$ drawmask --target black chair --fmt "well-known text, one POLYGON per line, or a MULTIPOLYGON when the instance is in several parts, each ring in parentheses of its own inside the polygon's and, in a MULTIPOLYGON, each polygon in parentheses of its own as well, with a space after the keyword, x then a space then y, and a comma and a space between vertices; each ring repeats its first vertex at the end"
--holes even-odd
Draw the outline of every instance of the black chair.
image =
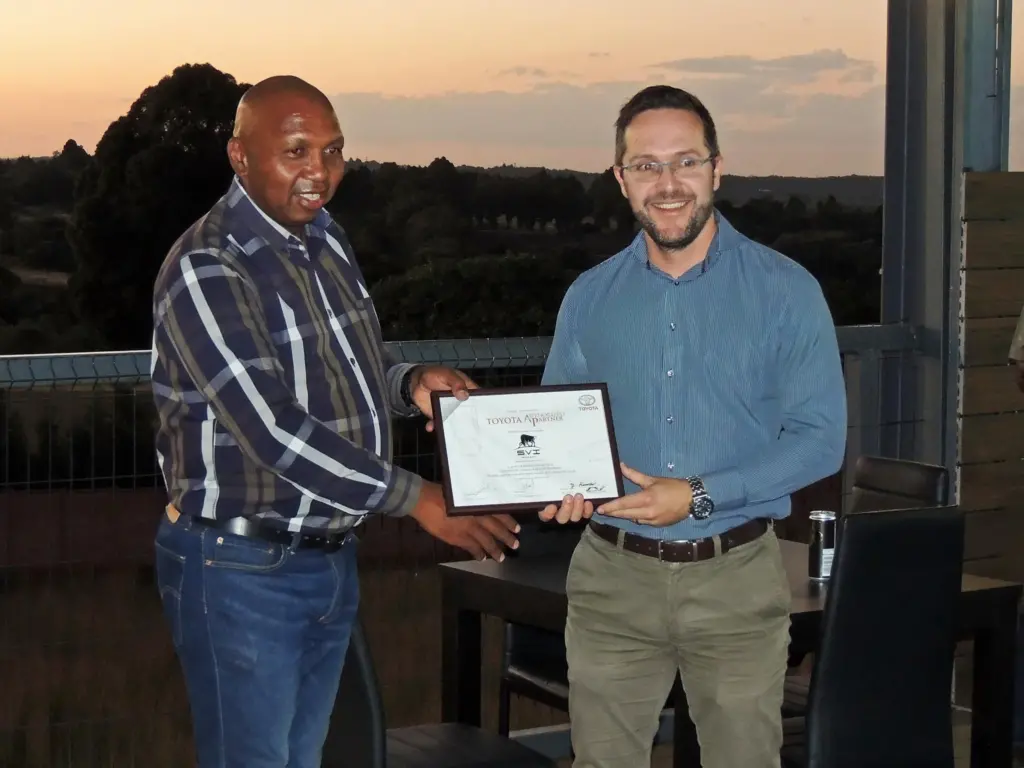
POLYGON ((874 456, 860 456, 857 461, 854 469, 851 508, 853 512, 908 508, 918 506, 942 506, 948 504, 948 470, 943 466, 914 461, 874 456))
POLYGON ((517 742, 472 726, 456 723, 434 724, 388 729, 370 649, 361 624, 358 620, 353 630, 322 760, 323 768, 557 768, 555 762, 517 742))
POLYGON ((961 586, 964 527, 963 514, 953 506, 850 513, 840 519, 840 534, 822 620, 821 641, 812 671, 806 716, 784 720, 783 764, 789 768, 951 768, 954 764, 952 720, 949 692, 957 634, 957 616, 961 586))
MULTIPOLYGON (((946 505, 948 497, 948 472, 945 467, 913 461, 875 456, 860 456, 854 466, 850 511, 856 512, 946 505)), ((786 680, 782 710, 785 717, 799 716, 806 711, 809 681, 805 674, 795 673, 789 675, 786 680)), ((797 666, 804 660, 808 639, 794 636, 790 654, 791 666, 797 666)))

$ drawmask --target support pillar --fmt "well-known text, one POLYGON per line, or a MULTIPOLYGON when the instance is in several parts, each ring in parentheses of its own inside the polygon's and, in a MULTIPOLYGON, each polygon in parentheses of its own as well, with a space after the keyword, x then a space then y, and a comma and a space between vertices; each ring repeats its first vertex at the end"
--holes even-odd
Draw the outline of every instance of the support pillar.
POLYGON ((880 450, 883 455, 946 465, 955 484, 958 446, 957 415, 961 330, 960 325, 961 205, 963 169, 1006 170, 1008 139, 1010 0, 888 0, 883 266, 882 271, 882 323, 906 323, 916 330, 919 349, 882 359, 880 404, 880 450))

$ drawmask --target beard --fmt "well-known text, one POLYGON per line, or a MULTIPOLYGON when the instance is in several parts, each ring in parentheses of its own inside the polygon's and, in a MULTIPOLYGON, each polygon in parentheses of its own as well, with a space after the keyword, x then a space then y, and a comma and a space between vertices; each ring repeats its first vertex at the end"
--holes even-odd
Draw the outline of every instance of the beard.
POLYGON ((656 224, 646 211, 646 205, 653 203, 661 202, 661 199, 649 199, 633 211, 636 219, 644 231, 659 248, 666 251, 682 250, 691 244, 701 233, 713 214, 714 206, 714 200, 710 199, 700 204, 693 200, 691 214, 684 229, 681 234, 671 237, 659 230, 656 224))

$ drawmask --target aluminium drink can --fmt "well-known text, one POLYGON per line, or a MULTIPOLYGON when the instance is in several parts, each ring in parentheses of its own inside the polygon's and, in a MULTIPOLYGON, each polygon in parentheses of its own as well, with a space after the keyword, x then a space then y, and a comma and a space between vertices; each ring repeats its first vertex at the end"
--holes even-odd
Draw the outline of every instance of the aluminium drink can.
POLYGON ((809 578, 815 581, 826 581, 830 578, 836 543, 836 513, 831 511, 817 510, 811 512, 809 516, 811 531, 808 568, 809 578))

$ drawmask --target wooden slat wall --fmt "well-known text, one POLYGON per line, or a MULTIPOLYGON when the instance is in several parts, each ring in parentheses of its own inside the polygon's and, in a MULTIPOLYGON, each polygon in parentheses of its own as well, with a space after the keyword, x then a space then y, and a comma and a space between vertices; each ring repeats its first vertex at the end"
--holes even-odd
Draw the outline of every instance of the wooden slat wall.
POLYGON ((963 385, 960 407, 960 507, 968 512, 964 570, 975 574, 1024 580, 1024 395, 1016 386, 1014 368, 1007 363, 1010 344, 1024 301, 1024 173, 969 173, 965 175, 964 246, 962 267, 963 385))

